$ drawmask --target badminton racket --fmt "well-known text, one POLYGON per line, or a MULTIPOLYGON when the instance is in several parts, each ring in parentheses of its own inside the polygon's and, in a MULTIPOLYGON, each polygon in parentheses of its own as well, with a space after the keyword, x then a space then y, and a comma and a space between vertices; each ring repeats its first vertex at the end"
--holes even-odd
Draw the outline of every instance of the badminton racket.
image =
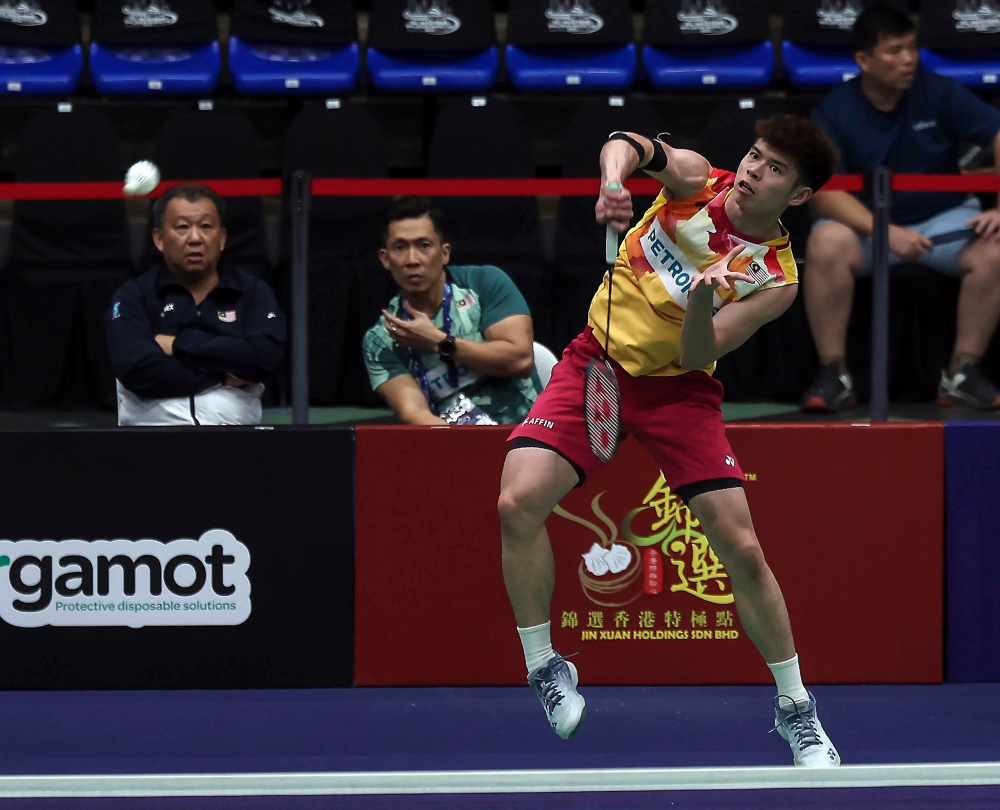
MULTIPOLYGON (((607 464, 614 455, 618 445, 621 427, 621 397, 615 373, 609 361, 608 352, 610 333, 613 276, 619 248, 618 233, 609 221, 606 232, 606 262, 608 266, 608 307, 605 334, 604 353, 589 362, 585 375, 584 398, 585 421, 590 448, 598 459, 607 464)), ((621 191, 621 183, 608 183, 605 188, 609 191, 621 191)))

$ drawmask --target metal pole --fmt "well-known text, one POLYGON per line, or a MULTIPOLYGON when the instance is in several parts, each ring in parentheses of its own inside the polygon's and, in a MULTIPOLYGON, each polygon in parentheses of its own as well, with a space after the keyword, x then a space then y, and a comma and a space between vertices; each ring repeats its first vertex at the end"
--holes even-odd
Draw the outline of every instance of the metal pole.
POLYGON ((291 249, 291 306, 292 310, 291 377, 292 421, 295 425, 308 424, 309 418, 308 343, 308 225, 310 205, 310 179, 307 172, 297 171, 291 174, 290 195, 292 240, 291 249))
POLYGON ((888 420, 888 381, 889 253, 888 233, 891 196, 890 173, 886 167, 880 167, 872 171, 871 181, 874 221, 872 238, 873 264, 872 356, 871 369, 871 422, 883 422, 888 420))

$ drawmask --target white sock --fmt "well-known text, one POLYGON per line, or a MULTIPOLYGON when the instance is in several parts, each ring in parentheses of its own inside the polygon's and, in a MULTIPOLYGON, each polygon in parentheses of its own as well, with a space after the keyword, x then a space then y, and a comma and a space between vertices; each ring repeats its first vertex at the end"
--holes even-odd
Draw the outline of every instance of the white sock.
POLYGON ((796 655, 791 659, 780 663, 768 664, 777 685, 778 694, 789 698, 797 703, 809 701, 809 697, 801 678, 798 656, 796 655))
POLYGON ((543 665, 555 655, 550 638, 550 620, 543 624, 527 628, 518 627, 517 630, 523 647, 526 665, 529 673, 543 665))

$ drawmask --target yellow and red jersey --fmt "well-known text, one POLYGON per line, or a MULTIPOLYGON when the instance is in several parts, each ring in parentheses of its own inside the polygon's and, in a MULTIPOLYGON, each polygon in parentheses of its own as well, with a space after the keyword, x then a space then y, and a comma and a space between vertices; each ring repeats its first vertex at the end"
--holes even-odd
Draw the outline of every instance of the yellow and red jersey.
MULTIPOLYGON (((686 373, 679 363, 681 327, 693 278, 740 244, 745 248, 729 265, 734 271, 747 273, 756 280, 752 283, 736 281, 728 292, 718 288, 714 297, 714 311, 757 291, 799 282, 787 231, 779 223, 781 236, 759 244, 733 228, 723 206, 736 181, 734 173, 715 169, 701 191, 683 200, 667 200, 661 192, 637 225, 629 231, 621 245, 613 276, 609 354, 632 376, 668 376, 686 373)), ((592 301, 588 321, 603 346, 608 311, 608 274, 592 301)), ((711 375, 714 364, 703 370, 711 375)))

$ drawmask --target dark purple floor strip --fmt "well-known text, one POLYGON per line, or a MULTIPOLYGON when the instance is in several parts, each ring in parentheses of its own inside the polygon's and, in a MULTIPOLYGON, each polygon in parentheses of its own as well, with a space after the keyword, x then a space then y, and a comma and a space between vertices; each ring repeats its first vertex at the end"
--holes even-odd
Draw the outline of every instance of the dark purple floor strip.
MULTIPOLYGON (((536 700, 526 688, 433 688, 224 692, 0 693, 0 774, 92 774, 747 766, 790 764, 788 746, 770 729, 772 689, 763 687, 586 687, 587 723, 571 741, 558 740, 548 729, 536 700)), ((0 799, 0 810, 287 810, 409 808, 722 808, 899 809, 1000 808, 1000 786, 856 789, 587 793, 109 799, 0 799)), ((1000 685, 994 684, 922 686, 815 687, 823 722, 849 764, 1000 761, 1000 685)))
POLYGON ((460 810, 464 808, 492 810, 594 810, 634 808, 638 810, 773 810, 777 808, 797 808, 807 810, 994 810, 1000 806, 1000 786, 983 787, 883 788, 861 789, 639 792, 615 793, 448 795, 380 796, 118 799, 49 799, 0 801, 0 810, 327 810, 460 810))
MULTIPOLYGON (((572 740, 562 741, 549 731, 539 704, 527 688, 434 688, 217 692, 152 692, 0 693, 0 774, 83 774, 658 767, 787 765, 790 761, 788 746, 771 729, 771 687, 591 687, 583 690, 588 700, 588 720, 572 740)), ((1000 761, 1000 684, 922 686, 815 687, 821 718, 847 764, 1000 761)))

